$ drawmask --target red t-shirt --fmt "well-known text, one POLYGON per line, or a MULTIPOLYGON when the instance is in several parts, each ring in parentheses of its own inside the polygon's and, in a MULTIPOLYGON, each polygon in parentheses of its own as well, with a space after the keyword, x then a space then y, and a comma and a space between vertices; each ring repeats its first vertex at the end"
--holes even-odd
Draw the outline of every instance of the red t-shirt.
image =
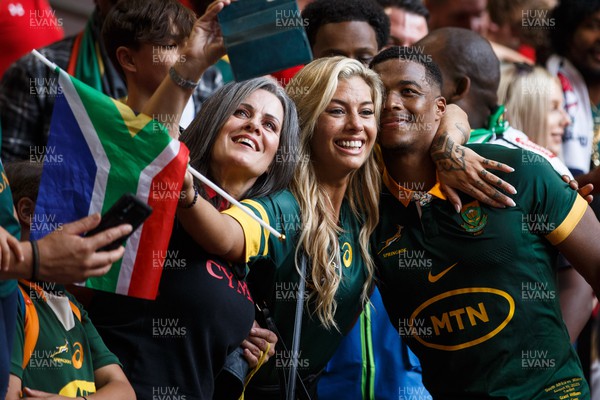
POLYGON ((64 34, 62 26, 62 19, 57 19, 47 0, 1 0, 0 5, 0 50, 0 78, 11 64, 31 50, 40 48, 48 45, 63 38, 64 34))

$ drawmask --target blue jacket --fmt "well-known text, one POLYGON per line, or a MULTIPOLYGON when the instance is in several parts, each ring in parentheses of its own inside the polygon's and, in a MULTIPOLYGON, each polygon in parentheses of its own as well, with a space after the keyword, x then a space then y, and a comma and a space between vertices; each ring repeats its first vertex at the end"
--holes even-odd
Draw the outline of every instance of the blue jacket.
POLYGON ((398 331, 391 323, 383 305, 379 291, 376 287, 371 297, 372 305, 365 309, 356 324, 344 339, 323 372, 318 385, 319 400, 339 400, 342 393, 344 399, 357 400, 395 400, 410 399, 431 400, 431 396, 423 386, 421 378, 421 367, 418 359, 401 340, 398 331))

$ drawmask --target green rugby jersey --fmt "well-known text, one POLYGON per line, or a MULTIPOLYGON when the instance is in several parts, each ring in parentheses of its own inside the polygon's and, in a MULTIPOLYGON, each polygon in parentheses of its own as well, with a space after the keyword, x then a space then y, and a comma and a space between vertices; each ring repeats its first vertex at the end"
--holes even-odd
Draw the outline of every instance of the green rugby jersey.
POLYGON ((118 364, 118 359, 107 348, 83 309, 73 296, 67 292, 58 301, 48 298, 51 296, 60 297, 56 294, 49 293, 42 288, 58 288, 58 285, 51 283, 42 283, 43 287, 25 281, 20 281, 20 286, 26 295, 19 293, 23 298, 26 307, 18 307, 16 331, 11 359, 11 373, 22 380, 22 386, 70 397, 85 396, 96 392, 94 374, 95 370, 110 364, 118 364), (60 319, 48 302, 53 302, 53 306, 62 317, 60 319), (32 303, 36 312, 27 309, 32 303), (68 320, 72 320, 73 326, 69 325, 68 320))
POLYGON ((434 399, 589 399, 589 390, 576 354, 569 342, 569 337, 561 316, 554 263, 557 252, 554 247, 570 234, 587 208, 587 203, 564 183, 542 157, 523 150, 490 145, 470 145, 479 155, 515 166, 515 173, 498 174, 519 191, 514 197, 517 207, 498 209, 486 206, 467 196, 462 196, 463 208, 459 214, 437 191, 432 191, 433 200, 419 205, 409 201, 410 196, 386 174, 384 178, 385 185, 380 204, 380 224, 372 238, 372 249, 377 265, 380 291, 392 323, 422 362, 424 383, 434 399))
MULTIPOLYGON (((252 268, 274 267, 275 271, 269 303, 274 320, 289 351, 291 352, 297 292, 299 277, 295 264, 295 253, 302 227, 299 205, 294 197, 289 191, 285 190, 264 198, 243 201, 254 213, 286 236, 286 241, 280 241, 239 209, 235 206, 223 212, 237 219, 243 228, 246 242, 246 258, 252 268)), ((298 372, 304 377, 321 371, 334 353, 343 337, 353 326, 361 310, 361 298, 362 288, 367 276, 365 266, 360 252, 359 235, 361 224, 353 214, 348 204, 344 200, 340 213, 340 225, 343 230, 339 237, 340 257, 342 280, 335 297, 337 301, 337 309, 335 318, 341 333, 334 329, 328 330, 323 327, 315 314, 310 315, 314 308, 309 302, 305 303, 301 334, 300 352, 298 356, 298 372)), ((261 368, 253 379, 251 383, 271 385, 279 383, 277 370, 290 367, 291 354, 278 351, 275 358, 261 368)))

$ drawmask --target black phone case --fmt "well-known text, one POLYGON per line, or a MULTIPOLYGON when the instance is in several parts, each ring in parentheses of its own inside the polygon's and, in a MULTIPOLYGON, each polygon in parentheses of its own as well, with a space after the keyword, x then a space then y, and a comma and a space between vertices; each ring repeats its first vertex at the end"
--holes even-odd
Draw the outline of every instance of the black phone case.
POLYGON ((132 231, 128 234, 119 238, 111 243, 99 249, 98 251, 108 251, 116 249, 127 240, 132 233, 149 217, 152 212, 152 208, 140 200, 134 195, 130 193, 126 193, 118 199, 116 203, 103 215, 100 224, 95 228, 84 235, 87 236, 92 236, 107 229, 123 224, 129 224, 133 227, 132 231))

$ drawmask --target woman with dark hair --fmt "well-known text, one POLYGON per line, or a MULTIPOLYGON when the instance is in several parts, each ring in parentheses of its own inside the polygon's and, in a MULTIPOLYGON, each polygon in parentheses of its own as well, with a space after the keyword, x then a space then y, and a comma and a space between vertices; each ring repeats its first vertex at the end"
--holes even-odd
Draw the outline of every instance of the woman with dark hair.
MULTIPOLYGON (((139 300, 120 296, 96 294, 95 305, 114 310, 109 320, 100 322, 103 337, 109 347, 118 355, 139 398, 150 398, 157 393, 184 396, 188 399, 213 399, 216 378, 223 367, 226 359, 249 335, 254 319, 254 304, 245 280, 245 263, 229 263, 202 250, 176 221, 164 264, 158 295, 155 301, 139 300), (98 296, 115 302, 113 308, 103 300, 98 302, 98 296)), ((276 162, 281 154, 297 151, 299 130, 295 106, 279 85, 265 77, 237 83, 231 83, 216 91, 204 104, 200 112, 180 138, 190 148, 190 164, 237 199, 268 194, 287 187, 295 169, 294 161, 276 162)), ((219 209, 226 209, 230 204, 206 186, 198 186, 194 195, 180 198, 178 207, 183 210, 194 206, 201 196, 219 209)))
MULTIPOLYGON (((198 171, 211 179, 217 179, 225 174, 231 161, 224 150, 232 146, 221 130, 233 114, 243 120, 250 112, 244 108, 250 108, 245 99, 259 89, 267 91, 276 96, 279 100, 284 110, 284 119, 277 122, 281 127, 282 133, 278 134, 279 144, 276 151, 267 164, 274 164, 266 171, 262 171, 260 166, 255 164, 241 165, 246 163, 246 158, 236 159, 235 163, 247 168, 245 172, 237 171, 235 173, 244 173, 252 180, 244 183, 244 190, 227 191, 235 197, 243 198, 263 196, 286 187, 293 175, 295 163, 283 154, 295 153, 298 145, 298 124, 294 104, 275 81, 264 78, 259 78, 236 84, 230 83, 221 89, 205 102, 199 115, 190 125, 179 139, 186 144, 190 151, 190 165, 198 171), (286 162, 279 162, 286 157, 286 162)), ((206 191, 205 187, 198 187, 199 191, 205 196, 206 191)))

